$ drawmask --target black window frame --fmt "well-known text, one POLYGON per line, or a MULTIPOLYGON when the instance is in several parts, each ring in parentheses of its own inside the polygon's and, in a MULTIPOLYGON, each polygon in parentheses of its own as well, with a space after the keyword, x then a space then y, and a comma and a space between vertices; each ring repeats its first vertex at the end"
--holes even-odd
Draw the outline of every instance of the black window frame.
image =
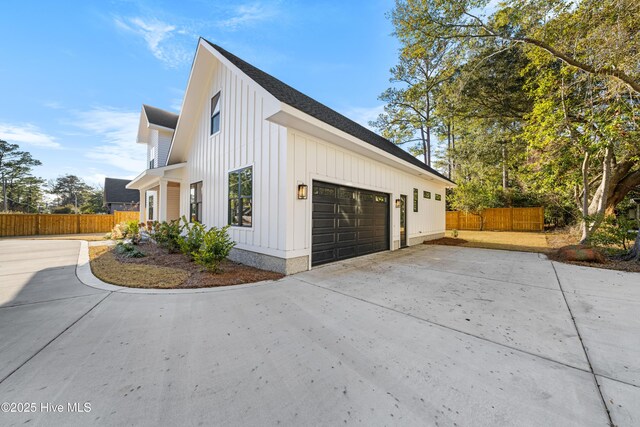
POLYGON ((418 212, 418 207, 419 193, 417 188, 414 188, 413 191, 413 212, 418 212))
POLYGON ((253 166, 248 166, 243 168, 228 172, 228 223, 230 226, 237 227, 249 228, 253 227, 253 166), (247 171, 250 177, 249 186, 243 185, 247 183, 246 178, 247 171), (244 220, 248 217, 249 221, 244 220))
POLYGON ((203 181, 198 181, 190 184, 190 200, 189 221, 190 223, 197 222, 201 222, 202 218, 202 185, 203 181))
POLYGON ((423 191, 423 198, 427 199, 431 199, 431 192, 429 191, 423 191))
POLYGON ((442 197, 441 194, 436 193, 435 196, 435 200, 437 201, 441 201, 442 197))
POLYGON ((214 135, 220 131, 221 123, 221 111, 220 104, 221 90, 217 93, 211 98, 210 111, 210 135, 214 135))

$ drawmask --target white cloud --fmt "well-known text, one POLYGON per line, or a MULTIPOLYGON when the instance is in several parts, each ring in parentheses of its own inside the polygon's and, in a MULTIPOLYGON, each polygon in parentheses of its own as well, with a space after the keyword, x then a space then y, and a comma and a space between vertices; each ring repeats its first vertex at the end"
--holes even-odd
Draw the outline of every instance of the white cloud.
POLYGON ((26 144, 39 147, 56 149, 61 147, 60 143, 56 142, 56 138, 43 132, 36 126, 32 124, 12 125, 13 124, 0 123, 0 139, 6 140, 7 142, 21 144, 26 144))
POLYGON ((260 21, 266 20, 275 16, 277 12, 276 8, 271 5, 269 5, 258 3, 251 3, 253 4, 248 4, 236 6, 233 11, 232 16, 219 22, 219 26, 220 26, 229 30, 235 30, 242 26, 250 25, 260 21))
POLYGON ((114 17, 114 21, 117 27, 128 32, 135 34, 143 38, 148 48, 155 57, 166 64, 171 67, 176 67, 184 63, 188 63, 191 57, 190 51, 185 48, 181 40, 177 40, 175 36, 189 36, 189 32, 185 29, 180 29, 175 26, 164 22, 155 18, 142 18, 138 17, 132 18, 114 17))
POLYGON ((384 112, 384 105, 380 105, 373 107, 355 107, 349 108, 343 111, 343 114, 347 117, 365 127, 375 131, 370 125, 369 127, 369 121, 375 121, 380 114, 384 112))
POLYGON ((98 107, 85 112, 79 112, 75 113, 77 120, 73 123, 83 130, 91 132, 90 138, 98 141, 95 145, 87 147, 86 156, 91 159, 98 160, 127 172, 136 174, 144 170, 146 155, 145 146, 136 143, 139 117, 139 112, 124 111, 105 107, 98 107))

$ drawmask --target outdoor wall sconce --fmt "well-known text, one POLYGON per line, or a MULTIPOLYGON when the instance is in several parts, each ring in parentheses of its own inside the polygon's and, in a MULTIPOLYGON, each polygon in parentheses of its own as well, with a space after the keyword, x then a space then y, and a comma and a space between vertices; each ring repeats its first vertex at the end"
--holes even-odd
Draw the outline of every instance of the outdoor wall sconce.
POLYGON ((401 199, 396 199, 395 202, 395 206, 396 208, 400 208, 401 206, 401 199))
POLYGON ((304 184, 298 184, 297 189, 297 198, 301 200, 307 199, 308 195, 308 186, 304 184))

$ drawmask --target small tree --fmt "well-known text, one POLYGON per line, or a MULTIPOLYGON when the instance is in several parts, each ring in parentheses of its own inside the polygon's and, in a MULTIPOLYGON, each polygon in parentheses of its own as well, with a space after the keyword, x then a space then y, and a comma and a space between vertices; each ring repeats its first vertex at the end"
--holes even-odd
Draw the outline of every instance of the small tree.
POLYGON ((470 213, 476 215, 480 218, 480 230, 484 230, 484 211, 489 208, 500 206, 501 201, 500 198, 501 194, 500 189, 473 181, 461 183, 449 196, 449 201, 450 205, 454 210, 458 210, 470 213))

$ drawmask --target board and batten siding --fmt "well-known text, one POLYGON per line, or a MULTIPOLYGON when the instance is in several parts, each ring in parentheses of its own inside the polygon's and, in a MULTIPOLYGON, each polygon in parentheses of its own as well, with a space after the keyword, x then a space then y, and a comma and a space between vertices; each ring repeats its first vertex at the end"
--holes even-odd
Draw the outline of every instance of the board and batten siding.
POLYGON ((344 149, 333 144, 305 134, 294 129, 289 129, 288 134, 287 158, 288 186, 286 193, 288 197, 287 214, 288 218, 287 247, 291 251, 290 256, 309 254, 311 246, 311 215, 314 180, 323 181, 341 185, 390 193, 391 221, 391 244, 394 249, 400 238, 400 209, 396 208, 394 202, 402 194, 407 196, 407 234, 408 240, 445 232, 445 185, 415 176, 351 151, 344 149), (308 184, 308 200, 297 200, 294 193, 299 183, 308 184), (418 188, 418 212, 413 212, 413 188, 418 188), (423 198, 423 191, 431 191, 431 199, 423 198), (443 195, 441 201, 435 201, 435 193, 443 195))
POLYGON ((253 167, 252 227, 230 227, 230 235, 239 248, 284 258, 286 247, 286 199, 286 183, 284 174, 286 163, 286 128, 264 120, 265 103, 271 101, 264 98, 270 96, 250 79, 216 61, 206 87, 202 87, 202 98, 199 103, 198 119, 190 137, 186 169, 181 187, 181 214, 189 216, 190 183, 202 181, 202 223, 208 226, 224 226, 228 224, 228 172, 249 166, 253 167), (220 90, 221 120, 220 132, 210 136, 210 100, 220 90))

